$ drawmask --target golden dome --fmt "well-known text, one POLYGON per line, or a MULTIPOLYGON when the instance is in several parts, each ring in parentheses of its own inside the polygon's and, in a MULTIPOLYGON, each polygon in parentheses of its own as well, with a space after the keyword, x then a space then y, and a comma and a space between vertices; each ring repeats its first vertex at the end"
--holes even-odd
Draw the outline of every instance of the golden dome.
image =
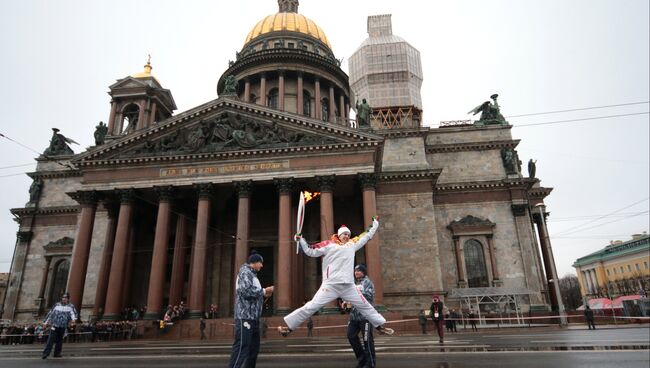
POLYGON ((151 61, 151 57, 149 54, 148 58, 147 63, 144 67, 144 68, 143 72, 132 74, 131 77, 136 78, 152 78, 158 82, 157 78, 151 74, 152 67, 150 61, 151 61))
POLYGON ((322 42, 331 49, 331 46, 323 30, 311 20, 301 14, 293 12, 281 12, 266 17, 257 23, 249 33, 246 38, 245 45, 256 38, 269 33, 279 31, 289 31, 302 33, 312 37, 322 42))

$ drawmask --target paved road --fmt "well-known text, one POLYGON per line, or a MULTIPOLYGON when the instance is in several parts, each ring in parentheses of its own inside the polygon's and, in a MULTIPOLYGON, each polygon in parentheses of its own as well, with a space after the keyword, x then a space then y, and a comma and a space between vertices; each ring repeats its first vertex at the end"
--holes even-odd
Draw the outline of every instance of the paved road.
MULTIPOLYGON (((444 344, 439 344, 435 335, 377 337, 377 351, 381 367, 470 367, 474 366, 499 367, 529 366, 534 367, 646 367, 650 366, 650 327, 646 327, 588 330, 527 329, 506 331, 500 330, 482 331, 474 333, 461 332, 447 335, 444 344)), ((162 368, 169 367, 225 367, 230 351, 231 341, 209 341, 205 342, 189 341, 178 342, 149 341, 82 344, 64 344, 64 359, 51 358, 44 362, 40 358, 42 347, 37 345, 0 346, 0 367, 112 367, 129 366, 162 368)), ((341 368, 355 366, 351 350, 344 337, 305 339, 293 338, 275 340, 263 340, 258 367, 331 367, 341 368)))
MULTIPOLYGON (((618 351, 614 352, 600 351, 565 351, 561 352, 503 352, 481 353, 378 353, 378 366, 385 368, 462 368, 473 367, 536 368, 541 367, 566 368, 612 368, 647 368, 650 363, 647 351, 618 351)), ((209 355, 189 356, 166 355, 144 356, 140 355, 129 358, 108 356, 102 357, 67 357, 43 361, 38 358, 0 358, 0 367, 22 368, 59 367, 73 368, 90 367, 97 368, 118 367, 171 368, 226 367, 228 359, 225 355, 213 356, 209 355)), ((355 362, 350 353, 345 355, 317 354, 304 354, 262 355, 258 360, 257 368, 284 368, 299 367, 303 368, 354 367, 355 362)))

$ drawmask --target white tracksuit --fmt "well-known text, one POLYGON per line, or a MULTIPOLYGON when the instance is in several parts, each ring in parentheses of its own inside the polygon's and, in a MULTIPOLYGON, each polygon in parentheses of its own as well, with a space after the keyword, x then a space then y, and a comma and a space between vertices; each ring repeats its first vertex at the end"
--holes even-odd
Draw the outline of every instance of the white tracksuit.
POLYGON ((289 329, 294 329, 324 306, 339 297, 346 301, 351 302, 365 317, 375 327, 383 325, 386 321, 362 295, 355 285, 354 280, 354 267, 355 253, 369 241, 377 231, 379 224, 375 219, 370 230, 356 241, 349 240, 346 244, 339 244, 331 242, 320 248, 310 248, 304 238, 300 238, 300 245, 305 254, 312 257, 318 257, 323 256, 322 267, 322 273, 323 281, 319 289, 312 299, 301 308, 284 317, 284 321, 289 329))

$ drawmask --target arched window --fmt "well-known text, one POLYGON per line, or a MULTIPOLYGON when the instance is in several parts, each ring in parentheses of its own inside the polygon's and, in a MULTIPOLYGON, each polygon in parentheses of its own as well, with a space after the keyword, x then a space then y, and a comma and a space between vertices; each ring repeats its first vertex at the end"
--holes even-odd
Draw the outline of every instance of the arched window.
POLYGON ((465 264, 467 272, 468 286, 471 287, 488 287, 489 283, 482 243, 474 239, 470 239, 464 243, 465 264))
MULTIPOLYGON (((54 268, 53 273, 52 284, 49 295, 49 304, 52 305, 60 300, 61 296, 65 292, 69 269, 70 263, 67 259, 59 262, 54 268)), ((80 305, 75 307, 80 308, 80 305)))
POLYGON ((329 101, 327 98, 323 98, 321 101, 321 112, 322 110, 321 119, 323 121, 329 121, 329 101))
POLYGON ((267 106, 276 109, 278 109, 279 103, 279 92, 277 88, 274 88, 269 91, 268 95, 267 106))
POLYGON ((311 116, 311 97, 310 93, 307 90, 303 90, 303 114, 306 116, 311 116))
POLYGON ((134 104, 129 104, 123 109, 122 116, 123 116, 122 123, 122 133, 127 134, 135 131, 139 116, 139 112, 140 110, 138 105, 134 104))

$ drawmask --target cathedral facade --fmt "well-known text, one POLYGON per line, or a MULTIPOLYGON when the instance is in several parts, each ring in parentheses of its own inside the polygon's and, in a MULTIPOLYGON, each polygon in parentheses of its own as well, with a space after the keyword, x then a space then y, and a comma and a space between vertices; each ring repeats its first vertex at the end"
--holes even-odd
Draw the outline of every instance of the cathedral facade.
POLYGON ((320 260, 297 254, 294 240, 298 192, 305 191, 321 193, 306 206, 303 234, 311 242, 329 238, 342 223, 358 234, 370 225, 372 215, 380 215, 380 231, 357 255, 376 286, 375 302, 381 310, 411 313, 429 305, 432 294, 447 296, 447 305, 462 302, 452 298, 455 290, 495 290, 518 295, 521 310, 548 310, 557 305, 551 287, 555 268, 544 222, 544 199, 552 189, 540 187, 534 174, 523 177, 510 124, 500 115, 496 98, 477 108, 482 114, 480 120, 450 123, 435 129, 421 126, 422 103, 419 91, 423 76, 418 51, 392 32, 389 15, 368 17, 368 37, 351 58, 350 77, 343 71, 322 28, 299 12, 297 0, 279 0, 279 11, 257 22, 247 36, 244 45, 217 83, 219 98, 176 115, 173 95, 154 78, 149 62, 143 72, 122 78, 110 86, 111 108, 108 124, 97 125, 96 145, 77 155, 68 148, 65 136, 54 128, 49 148, 39 157, 27 206, 11 210, 19 225, 2 319, 28 320, 40 316, 67 290, 84 318, 118 319, 125 306, 147 307, 146 318, 158 319, 168 306, 186 302, 192 318, 202 315, 212 303, 218 305, 221 316, 232 315, 235 273, 253 249, 266 260, 259 276, 262 286, 275 285, 275 292, 264 313, 281 316, 300 306, 314 294, 321 282, 320 260), (388 52, 393 63, 375 62, 388 52))

